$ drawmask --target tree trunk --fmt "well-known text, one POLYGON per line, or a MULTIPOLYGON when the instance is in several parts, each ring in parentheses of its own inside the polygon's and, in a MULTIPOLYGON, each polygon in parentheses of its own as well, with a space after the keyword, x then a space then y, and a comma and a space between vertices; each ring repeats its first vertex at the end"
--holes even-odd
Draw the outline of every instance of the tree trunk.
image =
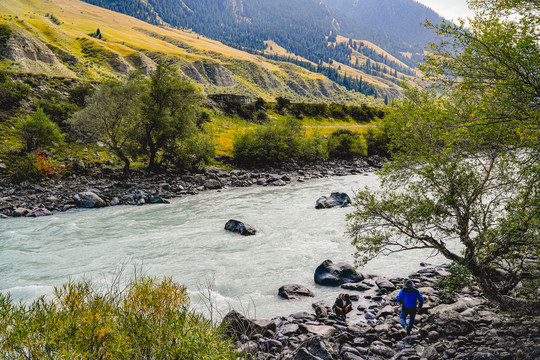
POLYGON ((129 178, 130 174, 130 160, 126 155, 121 152, 118 155, 123 162, 124 162, 123 173, 124 178, 129 178))
POLYGON ((148 143, 149 153, 150 158, 149 156, 148 170, 154 170, 156 166, 155 162, 156 160, 156 158, 157 148, 155 144, 151 139, 148 143))
POLYGON ((471 274, 475 277, 483 292, 485 297, 499 306, 502 311, 510 311, 530 315, 540 315, 540 301, 528 301, 514 298, 501 294, 498 287, 492 279, 493 271, 489 268, 480 265, 474 260, 469 260, 466 264, 467 268, 471 271, 471 274))

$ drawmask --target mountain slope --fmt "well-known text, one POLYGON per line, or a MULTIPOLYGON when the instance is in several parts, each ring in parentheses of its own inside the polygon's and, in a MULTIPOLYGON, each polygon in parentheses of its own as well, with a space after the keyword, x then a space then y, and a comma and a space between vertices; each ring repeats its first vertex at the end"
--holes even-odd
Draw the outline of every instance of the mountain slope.
MULTIPOLYGON (((345 12, 348 3, 358 3, 354 0, 329 1, 330 6, 318 0, 135 0, 129 0, 143 2, 159 15, 159 19, 149 20, 153 22, 164 21, 172 26, 188 29, 248 52, 265 54, 276 60, 291 61, 312 71, 322 73, 350 89, 371 95, 392 96, 385 87, 374 86, 374 82, 370 81, 370 86, 359 86, 358 79, 349 77, 339 70, 339 63, 357 70, 369 79, 380 76, 378 69, 357 65, 351 53, 355 50, 373 62, 381 63, 393 69, 383 79, 396 73, 402 74, 390 80, 396 85, 406 77, 415 74, 414 68, 419 57, 413 55, 423 53, 423 40, 434 40, 433 34, 425 31, 418 22, 414 23, 421 29, 417 31, 408 31, 415 26, 392 28, 393 14, 387 22, 389 32, 381 22, 385 20, 371 21, 358 21, 355 11, 363 11, 361 7, 355 5, 353 16, 345 12), (389 62, 371 52, 367 48, 353 49, 346 44, 335 42, 337 34, 359 41, 368 41, 381 47, 399 61, 389 62), (294 56, 278 56, 274 51, 267 51, 269 41, 286 50, 284 54, 294 54, 294 56), (404 39, 402 33, 411 33, 411 39, 404 39), (337 67, 332 66, 335 61, 337 67), (334 68, 338 71, 335 75, 334 68)), ((406 19, 422 19, 424 12, 436 16, 432 11, 411 0, 400 0, 402 4, 398 11, 412 14, 406 19)), ((150 11, 139 13, 141 6, 123 7, 122 11, 141 19, 152 18, 150 11)), ((118 0, 83 0, 97 5, 113 9, 119 9, 118 0)), ((387 12, 394 11, 386 5, 375 14, 379 18, 385 18, 387 12)), ((368 8, 372 7, 370 2, 368 8)))
MULTIPOLYGON (((429 8, 413 0, 323 0, 342 22, 341 34, 355 38, 366 38, 363 28, 359 28, 358 24, 366 25, 376 31, 388 34, 390 39, 396 39, 411 50, 399 49, 403 51, 417 53, 421 53, 425 44, 436 40, 432 32, 424 28, 423 24, 428 19, 435 24, 441 23, 444 19, 429 8)), ((416 60, 422 60, 417 56, 416 60)))
POLYGON ((14 31, 5 48, 1 49, 0 67, 9 71, 39 73, 55 76, 79 77, 85 79, 101 79, 123 75, 133 69, 140 69, 145 72, 152 70, 158 60, 173 64, 208 93, 238 93, 272 99, 277 96, 284 96, 296 100, 362 102, 369 101, 360 94, 348 91, 320 74, 313 73, 293 64, 274 61, 230 47, 196 34, 171 28, 158 27, 139 20, 75 0, 58 0, 54 2, 31 0, 3 0, 0 4, 0 22, 6 23, 14 31))

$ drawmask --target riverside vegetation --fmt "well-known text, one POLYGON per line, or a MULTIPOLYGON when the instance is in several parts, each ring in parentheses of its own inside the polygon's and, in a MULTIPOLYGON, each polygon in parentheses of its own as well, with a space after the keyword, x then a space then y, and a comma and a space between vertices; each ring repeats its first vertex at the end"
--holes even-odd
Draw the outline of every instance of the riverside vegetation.
MULTIPOLYGON (((384 192, 359 191, 354 201, 355 210, 349 216, 349 232, 357 249, 359 264, 379 255, 421 248, 432 249, 460 265, 478 286, 473 295, 482 296, 503 310, 517 312, 534 331, 518 330, 512 325, 502 327, 515 348, 521 335, 535 336, 538 326, 537 317, 526 317, 539 311, 540 248, 539 149, 539 84, 540 64, 538 44, 540 11, 537 0, 472 0, 470 5, 479 10, 468 26, 445 24, 428 27, 445 36, 445 41, 430 48, 423 70, 425 74, 423 81, 406 89, 405 98, 396 102, 393 111, 384 117, 381 133, 376 133, 375 139, 389 138, 391 155, 395 160, 380 171, 384 192), (450 244, 461 243, 463 251, 454 251, 450 244)), ((175 110, 183 105, 189 112, 193 102, 175 104, 174 94, 166 92, 167 86, 189 89, 189 85, 172 76, 166 67, 160 66, 149 79, 133 74, 123 81, 109 83, 88 98, 97 100, 108 87, 118 86, 120 101, 140 100, 139 105, 125 109, 128 113, 114 111, 114 103, 110 104, 110 124, 99 132, 79 127, 85 139, 99 140, 110 149, 103 161, 122 159, 125 175, 129 174, 132 160, 142 167, 154 169, 161 165, 178 163, 178 146, 189 141, 200 143, 207 116, 184 119, 175 110), (151 111, 160 117, 144 117, 151 111)), ((2 134, 10 136, 2 145, 23 150, 34 148, 36 155, 7 152, 24 166, 14 168, 29 169, 13 176, 26 176, 38 168, 40 174, 70 172, 69 166, 46 162, 51 156, 40 147, 48 145, 55 149, 71 143, 69 136, 57 137, 59 125, 50 125, 44 111, 36 111, 30 119, 3 122, 2 134), (23 129, 44 133, 43 144, 37 144, 20 135, 23 129)), ((283 148, 289 159, 302 162, 312 154, 324 154, 315 135, 311 147, 289 136, 302 135, 303 129, 298 126, 299 113, 278 125, 270 122, 252 135, 237 138, 235 148, 257 153, 255 167, 261 162, 276 163, 284 160, 280 152, 263 147, 271 142, 292 139, 293 146, 283 148)), ((476 351, 463 333, 444 333, 444 328, 425 329, 424 335, 446 335, 449 348, 434 345, 424 357, 436 359, 440 353, 449 358, 537 358, 537 347, 527 354, 516 350, 515 354, 476 351)), ((388 331, 391 326, 380 331, 387 335, 374 337, 364 331, 360 341, 350 343, 356 351, 344 351, 342 357, 362 359, 372 355, 361 351, 369 341, 378 340, 369 348, 380 358, 390 358, 397 354, 387 351, 387 343, 395 340, 388 331)), ((340 131, 334 135, 337 145, 332 153, 341 154, 341 148, 356 142, 349 150, 353 153, 364 152, 358 137, 340 131)), ((31 90, 5 78, 4 85, 12 97, 31 90)), ((497 335, 483 326, 486 320, 476 318, 481 338, 497 335)), ((17 310, 7 299, 2 306, 6 314, 25 314, 26 310, 17 310)), ((67 125, 77 128, 87 108, 70 117, 67 125)), ((400 349, 401 358, 419 358, 417 347, 405 353, 400 349)), ((276 349, 285 349, 284 339, 264 342, 276 349)), ((450 313, 461 331, 464 314, 450 313)), ((195 167, 206 162, 204 157, 187 158, 195 167)), ((490 320, 494 324, 509 324, 505 316, 490 320)), ((15 340, 16 351, 26 352, 25 343, 15 340)), ((255 121, 264 122, 266 118, 260 112, 255 121)), ((207 146, 193 146, 206 154, 207 146)), ((337 352, 328 352, 327 358, 336 358, 337 352)), ((344 331, 340 324, 330 324, 334 328, 344 331)), ((303 342, 307 351, 313 342, 303 342)), ((58 106, 59 113, 70 110, 58 106)), ((298 323, 286 327, 297 330, 298 323)), ((274 358, 281 356, 277 353, 265 357, 274 358)), ((16 164, 10 160, 3 168, 16 164)), ((314 320, 304 316, 301 322, 314 320)))
POLYGON ((3 73, 0 85, 3 91, 0 96, 3 106, 2 136, 4 143, 0 152, 3 174, 15 181, 37 181, 49 177, 65 178, 75 175, 81 159, 76 156, 83 148, 87 162, 106 163, 112 168, 121 162, 124 177, 128 177, 133 166, 155 172, 173 169, 180 172, 193 171, 214 163, 217 149, 224 155, 231 155, 234 164, 246 167, 278 166, 289 160, 307 163, 328 159, 350 159, 369 154, 365 137, 352 130, 337 132, 333 131, 344 127, 365 132, 369 143, 375 153, 384 152, 385 137, 374 125, 358 125, 372 123, 384 115, 384 111, 363 105, 293 103, 280 97, 275 105, 260 99, 251 104, 242 104, 235 100, 203 105, 203 98, 199 91, 168 66, 161 64, 147 77, 139 72, 132 73, 124 80, 108 80, 98 85, 82 84, 66 89, 62 93, 51 89, 39 94, 31 101, 24 100, 31 92, 30 86, 3 73), (250 130, 240 129, 226 132, 232 123, 243 123, 250 130), (232 149, 224 149, 223 142, 232 144, 232 149), (307 122, 313 125, 306 127, 303 123, 307 122), (314 130, 309 135, 305 129, 314 130), (331 129, 327 139, 327 127, 331 129), (213 122, 211 112, 217 119, 213 122))

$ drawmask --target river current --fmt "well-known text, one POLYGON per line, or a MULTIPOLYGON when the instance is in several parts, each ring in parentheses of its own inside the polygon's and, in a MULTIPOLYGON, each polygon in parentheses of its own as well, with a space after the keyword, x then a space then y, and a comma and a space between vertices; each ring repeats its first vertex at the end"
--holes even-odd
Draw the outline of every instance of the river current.
MULTIPOLYGON (((353 263, 354 249, 345 233, 346 227, 345 217, 353 208, 315 210, 316 198, 334 191, 346 192, 352 197, 355 190, 368 186, 372 189, 379 189, 376 175, 370 174, 312 180, 283 187, 266 187, 256 186, 205 192, 197 195, 173 199, 169 205, 123 206, 66 212, 49 217, 32 219, 20 218, 0 221, 0 292, 11 293, 13 298, 28 303, 39 295, 51 295, 53 287, 66 282, 68 278, 75 280, 90 279, 97 284, 105 285, 122 266, 126 267, 125 274, 130 275, 133 267, 139 267, 149 276, 171 276, 189 289, 195 309, 206 311, 207 301, 203 301, 198 290, 206 288, 205 283, 212 282, 212 294, 218 315, 235 308, 252 317, 267 318, 303 311, 311 311, 311 303, 322 299, 332 301, 339 289, 316 286, 313 280, 314 269, 324 260, 353 263), (313 290, 317 297, 299 301, 289 301, 278 298, 277 293, 280 286, 289 283, 299 283, 313 290), (258 235, 246 237, 226 232, 223 225, 231 218, 243 221, 258 229, 258 235)), ((424 261, 434 264, 445 262, 441 257, 430 257, 430 252, 409 252, 376 259, 358 272, 390 276, 406 276, 419 268, 419 263, 424 261)))

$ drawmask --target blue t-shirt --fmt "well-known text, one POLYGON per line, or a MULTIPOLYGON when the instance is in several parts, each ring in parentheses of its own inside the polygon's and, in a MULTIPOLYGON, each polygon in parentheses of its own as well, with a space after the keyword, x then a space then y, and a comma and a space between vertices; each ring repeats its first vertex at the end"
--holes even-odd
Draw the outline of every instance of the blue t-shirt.
POLYGON ((418 290, 411 286, 410 287, 406 287, 401 290, 396 299, 406 308, 416 308, 417 300, 422 306, 424 301, 422 296, 418 290))

